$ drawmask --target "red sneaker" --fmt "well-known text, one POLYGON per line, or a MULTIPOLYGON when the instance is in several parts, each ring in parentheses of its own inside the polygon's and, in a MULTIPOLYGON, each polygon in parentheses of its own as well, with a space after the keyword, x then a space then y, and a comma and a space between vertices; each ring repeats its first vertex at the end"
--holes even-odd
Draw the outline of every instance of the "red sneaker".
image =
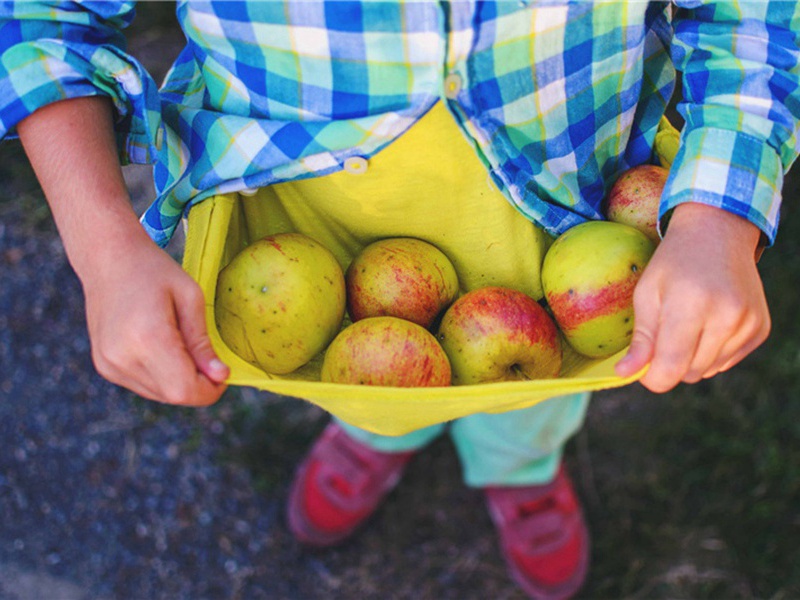
POLYGON ((385 497, 398 483, 413 452, 393 453, 378 452, 353 439, 337 423, 330 423, 317 440, 302 464, 297 469, 290 493, 287 510, 288 527, 296 538, 304 544, 321 547, 334 545, 345 540, 375 511, 385 497))
POLYGON ((582 510, 568 475, 562 467, 553 482, 539 486, 503 487, 489 487, 485 489, 489 510, 499 534, 502 548, 510 573, 519 586, 534 600, 561 600, 572 597, 583 584, 588 569, 590 540, 582 510))

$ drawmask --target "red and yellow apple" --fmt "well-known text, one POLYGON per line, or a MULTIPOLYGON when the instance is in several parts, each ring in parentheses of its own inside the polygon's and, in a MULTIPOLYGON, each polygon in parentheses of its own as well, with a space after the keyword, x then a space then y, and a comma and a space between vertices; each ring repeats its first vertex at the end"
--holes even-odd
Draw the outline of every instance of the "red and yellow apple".
POLYGON ((544 308, 532 298, 519 291, 502 287, 485 287, 468 292, 453 303, 446 311, 439 326, 437 337, 450 360, 454 385, 461 385, 516 380, 556 378, 561 368, 562 354, 557 327, 544 308))
POLYGON ((233 258, 219 273, 216 288, 215 311, 216 324, 223 341, 244 360, 272 374, 286 374, 299 368, 324 349, 340 329, 345 310, 345 287, 343 270, 330 250, 308 236, 296 233, 284 233, 263 238, 248 246, 233 258))
POLYGON ((645 234, 657 245, 660 241, 657 226, 659 207, 661 198, 669 172, 665 167, 647 164, 631 168, 622 173, 612 187, 606 199, 605 216, 611 221, 632 226, 645 234))
POLYGON ((343 329, 330 344, 325 352, 320 379, 325 382, 394 387, 424 387, 447 386, 451 385, 451 370, 447 357, 433 335, 423 327, 407 320, 388 316, 364 318, 343 329))
POLYGON ((454 267, 446 255, 434 245, 416 238, 386 238, 366 246, 353 260, 346 271, 347 307, 351 320, 355 322, 368 317, 383 316, 393 316, 411 321, 428 329, 441 311, 453 301, 458 293, 458 280, 454 267))
POLYGON ((607 357, 626 347, 630 342, 633 330, 633 295, 635 286, 655 249, 655 244, 644 234, 631 226, 607 221, 591 221, 573 227, 557 238, 545 255, 541 275, 546 300, 558 325, 567 341, 577 352, 592 358, 607 357))

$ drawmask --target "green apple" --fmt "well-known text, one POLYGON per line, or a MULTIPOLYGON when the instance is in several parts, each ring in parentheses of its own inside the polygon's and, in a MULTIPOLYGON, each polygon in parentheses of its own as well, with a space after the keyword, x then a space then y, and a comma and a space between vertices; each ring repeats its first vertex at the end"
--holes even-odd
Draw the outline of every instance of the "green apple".
POLYGON ((422 387, 449 386, 451 382, 451 370, 447 357, 433 335, 425 328, 409 321, 395 317, 380 316, 365 318, 343 329, 330 344, 326 350, 321 371, 321 380, 326 382, 395 387, 422 387))
POLYGON ((485 287, 468 292, 453 303, 446 311, 439 326, 437 337, 450 360, 454 385, 475 384, 501 381, 556 378, 561 368, 562 353, 556 324, 540 304, 522 292, 502 287, 485 287))
POLYGON ((219 273, 216 290, 215 314, 218 330, 224 342, 243 359, 271 374, 286 374, 299 368, 324 349, 340 329, 345 309, 345 287, 343 270, 332 253, 310 237, 296 233, 285 233, 265 237, 253 243, 240 252, 219 273))
POLYGON ((633 291, 655 249, 655 244, 643 233, 628 225, 606 221, 591 221, 573 227, 557 238, 545 255, 541 275, 546 300, 557 323, 569 344, 578 352, 592 358, 607 357, 626 347, 630 342, 633 330, 633 291))
POLYGON ((363 249, 353 260, 346 271, 347 309, 352 321, 375 316, 393 316, 411 321, 429 329, 440 312, 453 302, 459 291, 459 283, 454 267, 446 255, 434 245, 416 238, 388 238, 374 242, 363 249))
POLYGON ((631 168, 621 174, 612 187, 606 199, 605 213, 608 220, 629 225, 641 231, 657 245, 660 241, 657 226, 660 201, 670 171, 663 167, 649 164, 631 168))

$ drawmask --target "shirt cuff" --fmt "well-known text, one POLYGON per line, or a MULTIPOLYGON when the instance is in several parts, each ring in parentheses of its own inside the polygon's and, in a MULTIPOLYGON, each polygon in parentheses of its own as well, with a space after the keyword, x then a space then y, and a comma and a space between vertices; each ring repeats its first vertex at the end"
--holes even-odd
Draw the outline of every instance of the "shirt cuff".
POLYGON ((7 48, 0 58, 0 140, 6 137, 16 137, 16 125, 39 108, 60 100, 87 96, 106 95, 112 99, 117 115, 115 127, 121 162, 152 163, 158 150, 158 132, 161 124, 160 101, 156 84, 136 61, 114 46, 89 47, 84 44, 66 43, 60 40, 44 40, 19 43, 7 48))
POLYGON ((663 234, 667 224, 666 216, 677 206, 686 202, 695 202, 721 208, 746 219, 758 227, 763 233, 769 245, 773 244, 778 227, 784 172, 779 154, 769 144, 750 135, 730 130, 705 127, 684 130, 679 150, 672 165, 662 198, 659 214, 659 231, 663 234))

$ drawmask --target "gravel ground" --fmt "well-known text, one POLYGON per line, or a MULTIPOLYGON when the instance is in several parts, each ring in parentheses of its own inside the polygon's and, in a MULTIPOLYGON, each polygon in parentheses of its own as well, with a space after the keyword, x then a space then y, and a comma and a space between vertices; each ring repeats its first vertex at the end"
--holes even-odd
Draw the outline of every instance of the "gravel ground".
MULTIPOLYGON (((201 410, 176 409, 144 401, 98 377, 91 363, 80 285, 68 263, 46 206, 17 143, 0 146, 0 451, 0 600, 211 598, 284 599, 347 598, 523 598, 507 577, 480 494, 461 485, 457 459, 450 444, 442 439, 411 464, 404 483, 360 536, 339 549, 313 553, 298 546, 284 529, 283 508, 292 469, 326 421, 325 413, 300 401, 243 390, 230 390, 215 407, 201 410)), ((143 27, 131 37, 132 49, 159 79, 182 42, 171 30, 143 27)), ((125 173, 137 211, 153 198, 148 168, 128 167, 125 173)), ((175 257, 180 255, 180 238, 170 248, 175 257)))
MULTIPOLYGON (((0 437, 0 598, 20 600, 50 598, 521 598, 507 578, 480 494, 461 486, 456 458, 450 444, 443 439, 412 463, 407 480, 364 533, 344 548, 323 552, 306 552, 286 534, 282 510, 292 469, 327 418, 321 411, 300 401, 232 389, 215 408, 199 410, 176 409, 146 402, 98 377, 91 364, 79 282, 72 271, 48 215, 34 199, 38 191, 23 172, 6 185, 0 205, 0 437)), ((147 190, 143 171, 128 172, 132 191, 147 190)))

